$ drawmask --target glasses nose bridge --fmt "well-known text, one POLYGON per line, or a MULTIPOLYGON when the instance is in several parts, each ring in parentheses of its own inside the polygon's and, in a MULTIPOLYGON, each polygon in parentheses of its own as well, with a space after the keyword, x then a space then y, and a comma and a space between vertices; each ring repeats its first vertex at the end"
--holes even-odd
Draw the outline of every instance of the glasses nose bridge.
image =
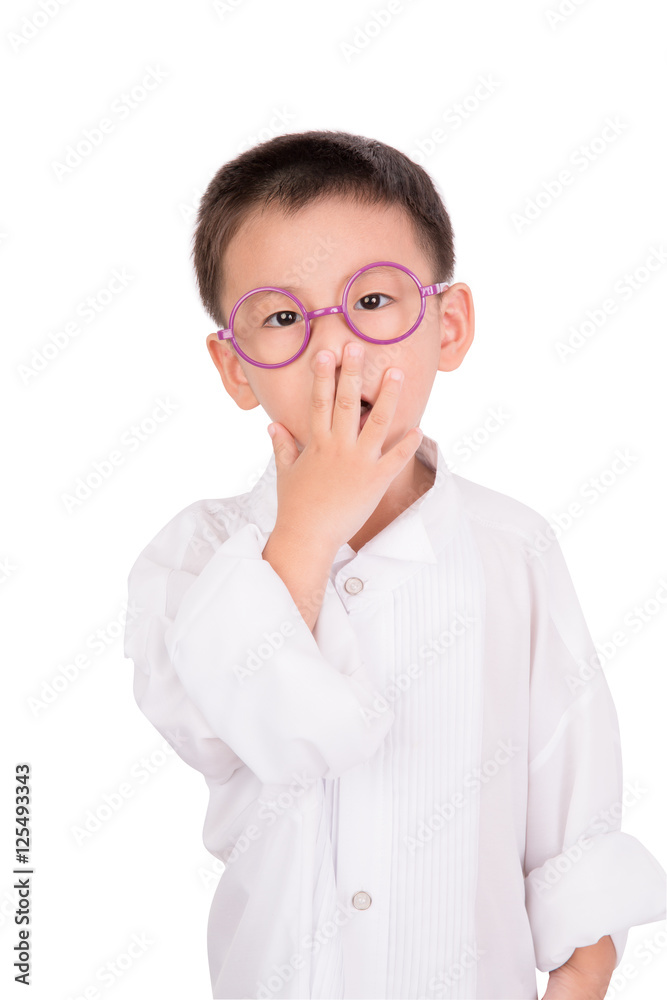
MULTIPOLYGON (((308 316, 310 329, 309 340, 313 339, 316 327, 313 321, 334 315, 339 316, 342 320, 344 329, 348 336, 343 342, 343 347, 349 340, 350 336, 355 340, 362 339, 351 326, 341 304, 336 306, 325 307, 309 311, 308 316)), ((336 328, 340 324, 335 324, 336 328)))

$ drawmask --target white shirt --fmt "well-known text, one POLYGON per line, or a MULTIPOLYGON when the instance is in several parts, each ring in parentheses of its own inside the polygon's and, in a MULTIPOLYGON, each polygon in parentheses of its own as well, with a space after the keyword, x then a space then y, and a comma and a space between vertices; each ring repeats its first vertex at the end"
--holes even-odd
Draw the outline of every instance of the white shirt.
POLYGON ((436 441, 425 435, 417 454, 437 474, 432 487, 356 553, 346 542, 337 553, 313 633, 306 625, 281 578, 261 555, 277 517, 275 456, 251 491, 234 498, 198 501, 177 514, 144 549, 129 572, 129 596, 144 612, 127 625, 124 651, 135 663, 135 694, 140 709, 186 762, 204 774, 211 793, 203 832, 206 848, 225 863, 209 917, 209 965, 215 998, 537 998, 535 967, 547 972, 563 964, 575 950, 611 933, 620 964, 629 927, 665 917, 665 871, 636 837, 620 832, 622 771, 617 713, 561 551, 545 518, 523 503, 451 473, 436 441))

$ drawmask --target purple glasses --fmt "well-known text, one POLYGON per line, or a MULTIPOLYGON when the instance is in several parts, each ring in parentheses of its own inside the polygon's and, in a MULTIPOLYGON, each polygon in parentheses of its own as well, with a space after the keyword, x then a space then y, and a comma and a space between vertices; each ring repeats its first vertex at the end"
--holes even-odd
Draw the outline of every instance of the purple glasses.
POLYGON ((305 350, 309 340, 313 318, 342 312, 348 325, 356 335, 371 343, 385 344, 398 342, 413 333, 423 319, 427 296, 440 293, 450 286, 444 282, 423 286, 415 274, 403 265, 388 261, 378 261, 360 268, 347 282, 340 305, 308 311, 292 293, 274 286, 264 286, 249 291, 237 301, 230 315, 230 327, 216 331, 219 340, 230 339, 240 355, 251 364, 265 368, 282 367, 297 359, 305 350))

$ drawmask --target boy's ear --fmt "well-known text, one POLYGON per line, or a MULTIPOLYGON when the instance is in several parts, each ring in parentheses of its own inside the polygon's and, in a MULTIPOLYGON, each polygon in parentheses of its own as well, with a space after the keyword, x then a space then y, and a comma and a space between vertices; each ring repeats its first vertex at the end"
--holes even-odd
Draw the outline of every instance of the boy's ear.
POLYGON ((441 350, 438 371, 452 371, 459 367, 473 341, 475 328, 475 317, 472 293, 469 287, 465 283, 457 282, 443 293, 440 309, 441 350))
POLYGON ((247 410, 260 405, 244 373, 240 360, 232 348, 218 338, 217 333, 210 333, 206 339, 207 347, 212 360, 219 373, 224 386, 227 392, 241 409, 247 410))

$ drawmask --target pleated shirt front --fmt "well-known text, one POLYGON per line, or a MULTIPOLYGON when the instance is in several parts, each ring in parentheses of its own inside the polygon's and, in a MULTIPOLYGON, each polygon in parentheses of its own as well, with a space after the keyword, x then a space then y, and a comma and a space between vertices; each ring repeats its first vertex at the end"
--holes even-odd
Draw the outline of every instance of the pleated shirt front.
POLYGON ((129 599, 144 610, 126 625, 125 652, 135 663, 134 693, 141 710, 187 763, 204 774, 211 795, 203 833, 207 849, 226 864, 210 912, 208 946, 213 997, 338 998, 464 998, 468 1000, 537 1000, 535 968, 548 971, 566 962, 574 950, 611 933, 620 963, 630 927, 665 917, 665 872, 638 839, 619 830, 623 785, 617 713, 561 551, 545 518, 524 504, 450 472, 436 441, 425 435, 417 454, 436 473, 433 486, 356 553, 347 543, 335 554, 317 623, 310 632, 284 583, 261 554, 277 518, 275 457, 251 491, 233 498, 198 501, 176 515, 144 549, 129 572, 129 599))

